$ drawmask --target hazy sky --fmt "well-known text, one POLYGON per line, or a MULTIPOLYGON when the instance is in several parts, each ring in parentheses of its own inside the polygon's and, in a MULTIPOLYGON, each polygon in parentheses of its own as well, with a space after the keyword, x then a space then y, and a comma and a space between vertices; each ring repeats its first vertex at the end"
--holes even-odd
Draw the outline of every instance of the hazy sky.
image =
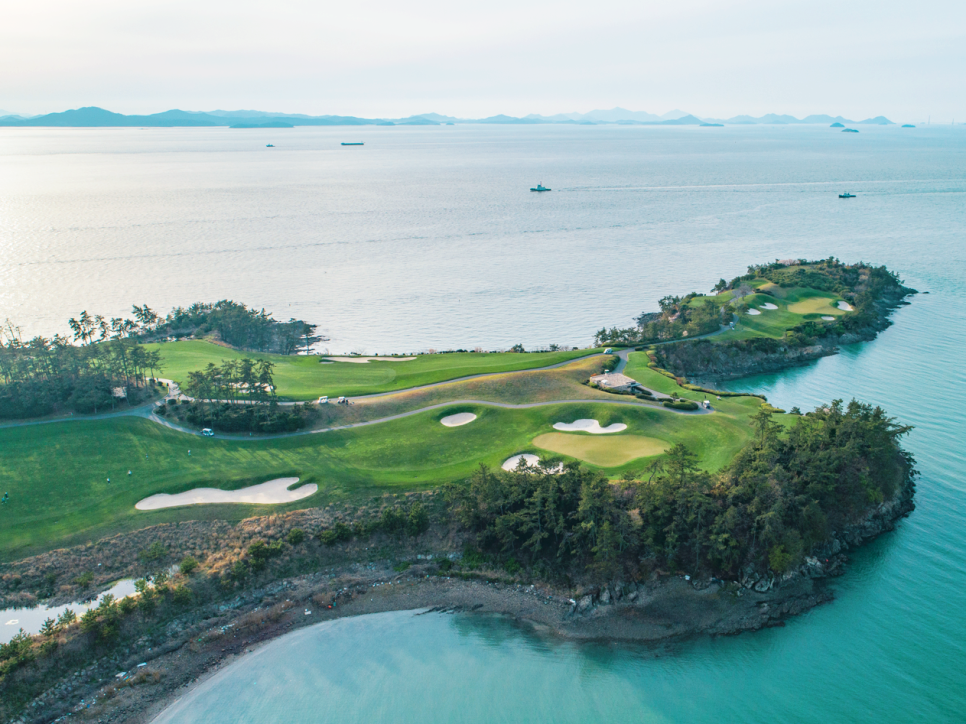
POLYGON ((165 0, 34 0, 5 4, 0 31, 0 110, 34 114, 93 104, 126 113, 148 113, 174 108, 193 110, 246 109, 391 117, 431 111, 467 117, 584 111, 615 106, 661 113, 677 107, 704 116, 726 117, 739 113, 832 113, 858 119, 882 113, 898 120, 966 121, 966 3, 962 0, 671 0, 490 0, 472 3, 437 0, 321 0, 165 0))

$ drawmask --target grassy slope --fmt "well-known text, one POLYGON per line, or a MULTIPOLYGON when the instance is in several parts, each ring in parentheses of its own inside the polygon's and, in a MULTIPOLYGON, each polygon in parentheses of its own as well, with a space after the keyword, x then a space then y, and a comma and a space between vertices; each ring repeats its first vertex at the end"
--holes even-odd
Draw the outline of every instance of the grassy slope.
POLYGON ((508 353, 463 353, 423 355, 408 361, 375 361, 367 363, 340 362, 321 364, 318 357, 304 356, 288 356, 241 352, 204 341, 194 340, 147 345, 147 347, 160 349, 164 363, 160 376, 180 382, 185 380, 188 372, 203 369, 210 362, 217 364, 224 360, 244 358, 271 359, 276 365, 274 373, 279 395, 290 400, 311 400, 323 395, 344 395, 351 396, 392 391, 484 373, 508 372, 548 366, 593 353, 597 350, 518 354, 508 353))
MULTIPOLYGON (((628 424, 627 435, 642 435, 671 443, 682 441, 697 452, 703 465, 711 470, 726 464, 749 438, 748 407, 713 416, 683 416, 655 407, 620 407, 591 402, 506 411, 484 406, 454 406, 395 421, 357 429, 273 440, 229 441, 190 437, 136 417, 0 429, 0 468, 12 501, 0 510, 0 559, 9 559, 40 550, 166 521, 208 518, 239 519, 257 514, 317 506, 333 500, 418 489, 463 478, 481 463, 496 466, 515 452, 545 453, 531 444, 539 434, 552 432, 552 423, 587 417, 628 424), (320 485, 320 493, 286 506, 199 506, 156 512, 137 512, 133 506, 141 497, 160 492, 173 493, 204 485, 232 489, 290 474, 320 485), (438 423, 439 417, 471 409, 480 419, 460 428, 446 428, 438 423)), ((611 475, 642 469, 651 458, 641 458, 618 468, 607 469, 611 475)))

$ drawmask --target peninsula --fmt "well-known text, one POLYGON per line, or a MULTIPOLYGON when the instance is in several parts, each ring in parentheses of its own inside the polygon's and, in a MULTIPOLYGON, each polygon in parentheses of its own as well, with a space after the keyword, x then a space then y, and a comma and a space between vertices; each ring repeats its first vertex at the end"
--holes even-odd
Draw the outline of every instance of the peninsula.
POLYGON ((667 297, 628 328, 601 329, 592 349, 462 351, 341 360, 314 353, 315 327, 298 319, 283 322, 238 303, 198 304, 159 315, 142 305, 131 319, 103 320, 85 313, 71 322, 74 338, 22 340, 12 335, 0 347, 0 460, 8 481, 0 540, 0 605, 13 620, 17 607, 67 603, 57 616, 0 643, 0 717, 43 723, 90 706, 97 717, 134 722, 163 706, 178 688, 258 643, 302 625, 365 612, 418 608, 505 613, 572 637, 656 640, 699 633, 728 634, 770 626, 832 598, 826 579, 846 571, 848 551, 888 529, 914 508, 915 462, 900 446, 908 428, 871 405, 833 400, 811 412, 777 410, 761 397, 716 390, 710 382, 810 361, 847 342, 870 339, 889 324, 888 313, 913 293, 885 268, 830 260, 788 260, 757 266, 706 293, 667 297), (90 599, 122 579, 133 582, 134 595, 90 599))

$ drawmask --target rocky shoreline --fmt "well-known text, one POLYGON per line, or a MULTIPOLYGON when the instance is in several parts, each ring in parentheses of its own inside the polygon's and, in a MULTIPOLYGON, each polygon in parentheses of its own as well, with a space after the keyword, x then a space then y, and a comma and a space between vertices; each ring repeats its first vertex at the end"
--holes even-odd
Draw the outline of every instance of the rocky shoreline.
POLYGON ((40 724, 57 720, 145 724, 190 688, 259 645, 299 628, 344 617, 391 611, 422 610, 429 612, 503 615, 571 640, 646 643, 668 642, 698 635, 732 635, 782 625, 786 620, 834 598, 826 579, 846 572, 846 552, 889 530, 913 510, 914 485, 911 481, 890 500, 879 505, 861 519, 837 532, 825 547, 786 575, 765 577, 748 570, 735 582, 656 573, 644 582, 615 581, 572 590, 539 583, 531 584, 473 574, 441 575, 439 561, 457 558, 459 554, 421 555, 404 571, 395 570, 389 561, 350 564, 245 590, 234 597, 194 608, 169 622, 161 635, 145 636, 127 651, 99 659, 68 680, 58 682, 31 703, 15 724, 40 724))
POLYGON ((762 339, 725 343, 708 340, 697 340, 666 345, 656 349, 659 365, 673 373, 703 384, 708 384, 760 374, 774 373, 807 364, 823 357, 837 354, 840 346, 873 340, 893 323, 889 317, 896 308, 909 304, 905 297, 919 292, 902 286, 899 291, 884 295, 875 304, 875 315, 868 325, 859 330, 840 334, 829 334, 817 339, 814 344, 797 347, 786 346, 780 340, 762 339))

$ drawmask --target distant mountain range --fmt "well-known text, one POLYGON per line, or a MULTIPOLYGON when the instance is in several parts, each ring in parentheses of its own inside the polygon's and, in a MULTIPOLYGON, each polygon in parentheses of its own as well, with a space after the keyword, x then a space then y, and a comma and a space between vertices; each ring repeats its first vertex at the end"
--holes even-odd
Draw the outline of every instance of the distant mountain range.
POLYGON ((554 124, 589 125, 613 124, 628 125, 699 125, 720 124, 739 125, 758 124, 779 125, 802 124, 854 124, 893 125, 892 121, 882 116, 859 121, 848 120, 840 116, 812 115, 799 119, 789 115, 768 114, 760 117, 742 115, 727 119, 700 118, 677 109, 660 116, 642 111, 631 111, 617 107, 609 110, 595 110, 588 113, 573 113, 548 116, 533 114, 523 117, 500 115, 479 119, 465 119, 431 113, 396 119, 373 119, 350 116, 290 114, 248 110, 199 112, 174 110, 148 115, 123 115, 95 107, 86 107, 67 111, 31 117, 23 117, 0 111, 0 126, 57 127, 207 127, 226 126, 240 128, 282 128, 296 126, 426 125, 478 123, 483 124, 554 124))

